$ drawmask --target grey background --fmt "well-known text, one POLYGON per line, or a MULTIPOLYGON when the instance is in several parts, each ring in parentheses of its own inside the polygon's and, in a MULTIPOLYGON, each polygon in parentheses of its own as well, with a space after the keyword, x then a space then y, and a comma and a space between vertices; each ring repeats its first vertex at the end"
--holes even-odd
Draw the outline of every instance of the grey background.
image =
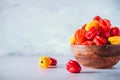
POLYGON ((67 55, 71 54, 69 39, 73 34, 75 30, 79 28, 83 24, 88 22, 96 15, 98 15, 102 17, 110 19, 113 25, 118 26, 120 26, 120 7, 119 5, 120 1, 118 0, 0 0, 0 56, 13 55, 67 55))

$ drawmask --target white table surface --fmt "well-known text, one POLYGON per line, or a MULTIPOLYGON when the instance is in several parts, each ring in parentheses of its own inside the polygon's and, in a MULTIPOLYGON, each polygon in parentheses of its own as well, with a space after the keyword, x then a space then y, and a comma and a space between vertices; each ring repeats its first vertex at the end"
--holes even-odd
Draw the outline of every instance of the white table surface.
POLYGON ((20 57, 14 57, 10 56, 12 57, 0 57, 0 80, 120 80, 120 63, 119 63, 112 68, 108 69, 94 69, 82 67, 82 69, 81 73, 70 73, 66 70, 65 65, 69 59, 74 59, 73 57, 67 56, 61 56, 57 57, 55 56, 58 62, 57 67, 53 68, 43 69, 38 66, 39 56, 33 56, 35 57, 30 56, 20 57))

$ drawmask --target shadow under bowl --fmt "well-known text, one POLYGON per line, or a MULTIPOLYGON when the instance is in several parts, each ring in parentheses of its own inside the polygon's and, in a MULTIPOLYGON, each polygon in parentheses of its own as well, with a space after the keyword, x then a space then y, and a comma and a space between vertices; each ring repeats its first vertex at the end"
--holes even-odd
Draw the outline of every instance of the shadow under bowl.
POLYGON ((119 62, 120 58, 120 45, 106 45, 100 46, 94 45, 90 46, 92 45, 77 45, 71 44, 71 48, 74 56, 78 62, 80 64, 86 67, 97 68, 109 68, 113 66, 119 62))

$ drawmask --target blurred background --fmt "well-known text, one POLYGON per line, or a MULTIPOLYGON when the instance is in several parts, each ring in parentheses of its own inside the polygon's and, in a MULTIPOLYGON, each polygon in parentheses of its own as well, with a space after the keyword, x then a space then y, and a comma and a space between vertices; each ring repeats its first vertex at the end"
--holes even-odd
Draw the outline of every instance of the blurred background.
POLYGON ((0 0, 0 56, 11 56, 16 55, 20 56, 33 55, 31 56, 40 55, 68 55, 72 54, 70 47, 69 38, 73 35, 74 31, 80 27, 84 24, 90 21, 94 16, 98 15, 104 18, 106 18, 110 19, 112 24, 116 26, 120 26, 120 4, 119 6, 120 1, 118 0, 0 0))

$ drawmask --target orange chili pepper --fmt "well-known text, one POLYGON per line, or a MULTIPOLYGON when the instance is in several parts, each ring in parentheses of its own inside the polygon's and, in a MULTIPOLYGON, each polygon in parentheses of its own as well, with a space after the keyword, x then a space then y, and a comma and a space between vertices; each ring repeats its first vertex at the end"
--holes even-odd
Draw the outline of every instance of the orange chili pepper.
POLYGON ((76 45, 77 44, 81 44, 86 40, 85 35, 86 31, 83 29, 79 29, 75 32, 74 36, 76 45))

